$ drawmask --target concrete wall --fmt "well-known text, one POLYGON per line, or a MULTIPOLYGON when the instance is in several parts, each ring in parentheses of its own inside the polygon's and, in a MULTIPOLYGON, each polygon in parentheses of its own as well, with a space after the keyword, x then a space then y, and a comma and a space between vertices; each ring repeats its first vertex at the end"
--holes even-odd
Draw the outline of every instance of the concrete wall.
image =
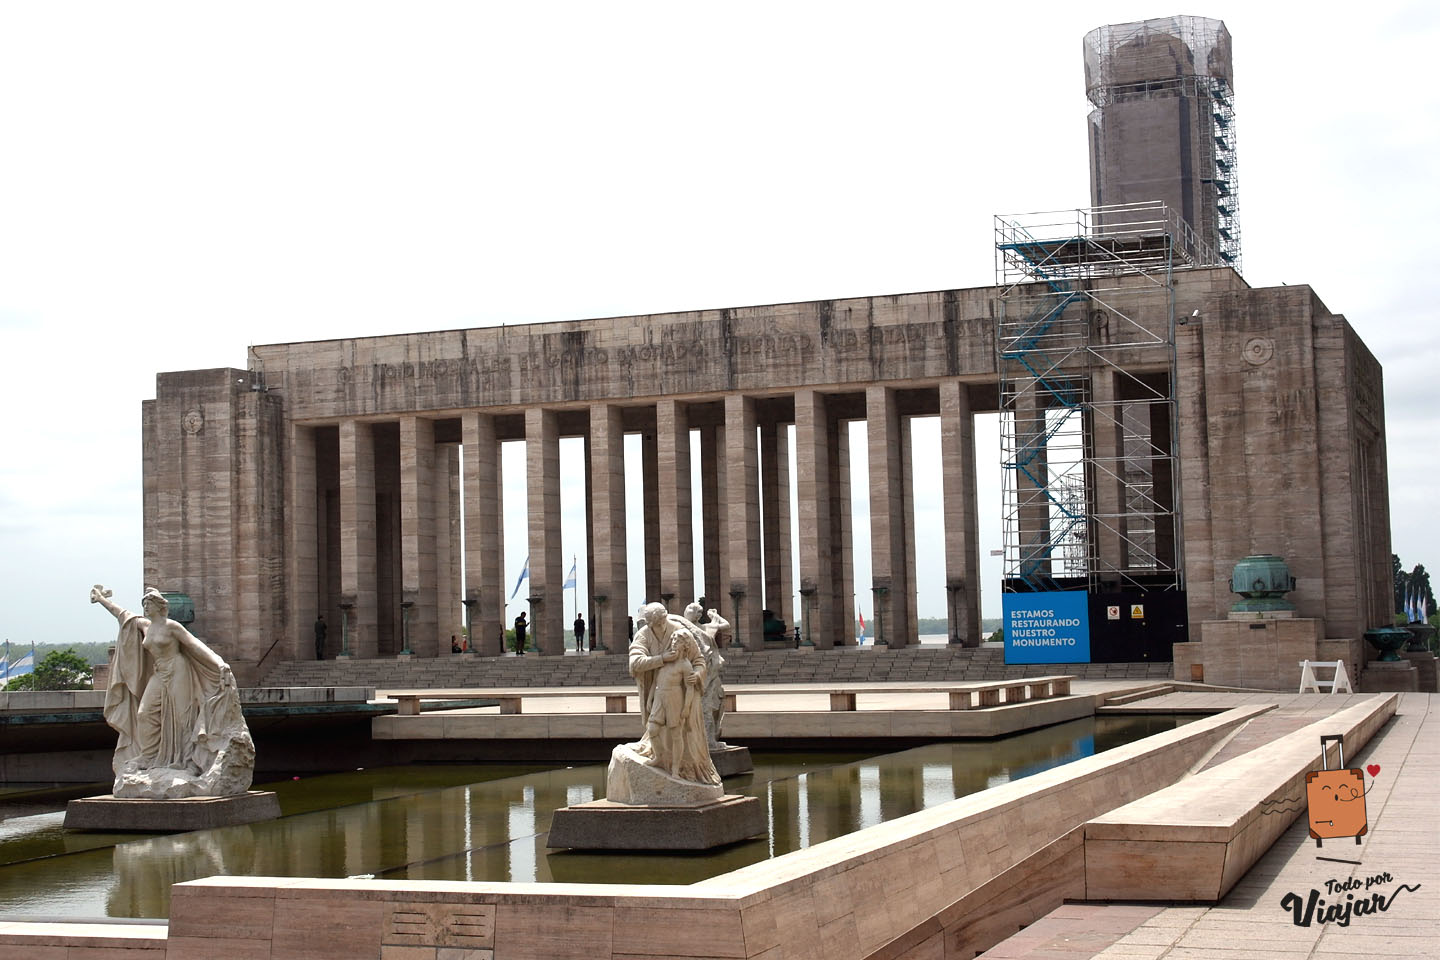
MULTIPOLYGON (((188 627, 230 663, 241 686, 254 684, 262 661, 284 628, 284 462, 281 454, 284 426, 281 397, 254 390, 249 371, 222 368, 157 375, 156 400, 144 403, 142 413, 144 479, 143 502, 145 584, 166 592, 188 593, 195 601, 196 620, 188 627)), ((121 604, 137 611, 139 598, 116 598, 121 604)))
POLYGON ((1223 617, 1233 600, 1228 581, 1234 563, 1247 555, 1270 553, 1285 557, 1298 588, 1288 598, 1297 604, 1297 616, 1325 620, 1324 639, 1355 637, 1384 621, 1389 574, 1389 529, 1384 478, 1382 381, 1379 369, 1342 316, 1330 314, 1307 286, 1226 292, 1199 307, 1202 315, 1179 330, 1177 352, 1184 545, 1191 624, 1223 617))

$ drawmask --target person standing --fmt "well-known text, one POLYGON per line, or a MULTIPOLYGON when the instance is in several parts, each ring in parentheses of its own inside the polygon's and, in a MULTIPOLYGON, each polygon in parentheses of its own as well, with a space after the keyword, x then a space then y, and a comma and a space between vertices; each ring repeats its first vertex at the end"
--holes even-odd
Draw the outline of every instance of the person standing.
POLYGON ((522 611, 517 617, 514 622, 515 644, 515 654, 518 656, 524 654, 526 643, 527 624, 526 613, 522 611))
POLYGON ((323 618, 323 614, 318 615, 313 628, 316 659, 323 660, 324 654, 325 643, 328 631, 327 626, 323 618))
POLYGON ((584 653, 584 641, 586 630, 586 625, 582 613, 577 613, 573 626, 573 631, 577 653, 584 653))

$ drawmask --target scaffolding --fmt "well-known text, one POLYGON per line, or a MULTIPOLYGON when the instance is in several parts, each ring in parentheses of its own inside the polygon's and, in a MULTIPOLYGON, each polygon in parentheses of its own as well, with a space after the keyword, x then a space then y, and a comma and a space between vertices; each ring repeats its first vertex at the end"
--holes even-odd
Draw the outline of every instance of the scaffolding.
MULTIPOLYGON (((1084 42, 1086 93, 1094 108, 1089 121, 1098 132, 1104 128, 1106 108, 1135 101, 1185 97, 1194 105, 1188 114, 1187 142, 1193 145, 1195 168, 1191 172, 1197 188, 1191 220, 1195 230, 1217 254, 1216 263, 1242 270, 1233 85, 1230 35, 1222 21, 1192 16, 1175 16, 1097 28, 1086 35, 1084 42)), ((1096 136, 1096 165, 1104 167, 1106 137, 1096 136)), ((1104 203, 1107 198, 1091 198, 1104 203)))
POLYGON ((1183 588, 1176 508, 1173 271, 1215 264, 1215 252, 1161 202, 996 217, 997 365, 1000 376, 1004 568, 1006 590, 1041 591, 1084 588, 1091 593, 1183 588))

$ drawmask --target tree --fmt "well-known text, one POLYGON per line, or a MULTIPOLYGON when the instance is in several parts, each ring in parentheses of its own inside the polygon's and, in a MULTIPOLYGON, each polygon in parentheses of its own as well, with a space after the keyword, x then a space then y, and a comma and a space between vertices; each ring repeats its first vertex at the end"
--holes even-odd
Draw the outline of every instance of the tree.
POLYGON ((1394 589, 1394 606, 1393 613, 1399 616, 1405 615, 1405 597, 1409 582, 1408 575, 1404 570, 1398 555, 1392 554, 1392 569, 1394 589))
POLYGON ((69 650, 52 652, 45 656, 32 672, 12 679, 5 686, 6 691, 28 690, 45 691, 90 689, 92 680, 91 666, 84 658, 69 650))
POLYGON ((1410 592, 1419 599, 1424 614, 1428 615, 1435 605, 1434 595, 1431 588, 1430 577, 1423 564, 1417 564, 1407 577, 1407 586, 1410 592))

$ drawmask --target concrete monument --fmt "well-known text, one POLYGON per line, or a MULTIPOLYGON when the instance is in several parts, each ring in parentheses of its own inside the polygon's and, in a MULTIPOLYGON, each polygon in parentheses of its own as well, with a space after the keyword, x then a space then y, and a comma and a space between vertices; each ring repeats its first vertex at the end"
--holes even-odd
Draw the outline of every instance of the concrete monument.
POLYGON ((724 717, 725 693, 722 680, 722 669, 726 662, 720 651, 722 646, 721 636, 730 633, 730 623, 713 608, 707 610, 697 601, 686 606, 685 615, 701 644, 706 667, 702 704, 704 715, 708 749, 712 760, 722 777, 751 772, 753 767, 748 748, 730 745, 720 740, 724 717))
POLYGON ((560 808, 553 815, 548 847, 589 849, 705 849, 745 839, 765 831, 764 813, 755 797, 726 796, 710 753, 703 703, 707 680, 704 631, 686 619, 669 614, 662 603, 647 603, 638 612, 639 627, 629 648, 629 671, 636 680, 644 732, 639 742, 616 745, 607 770, 606 799, 560 808))
POLYGON ((643 622, 629 648, 629 671, 636 681, 645 726, 641 741, 615 748, 607 774, 607 798, 624 803, 682 802, 691 803, 717 799, 723 794, 720 777, 709 757, 702 703, 706 680, 706 664, 692 623, 669 613, 660 602, 643 605, 637 618, 643 622), (649 771, 635 770, 639 766, 653 767, 669 776, 659 780, 649 771))

